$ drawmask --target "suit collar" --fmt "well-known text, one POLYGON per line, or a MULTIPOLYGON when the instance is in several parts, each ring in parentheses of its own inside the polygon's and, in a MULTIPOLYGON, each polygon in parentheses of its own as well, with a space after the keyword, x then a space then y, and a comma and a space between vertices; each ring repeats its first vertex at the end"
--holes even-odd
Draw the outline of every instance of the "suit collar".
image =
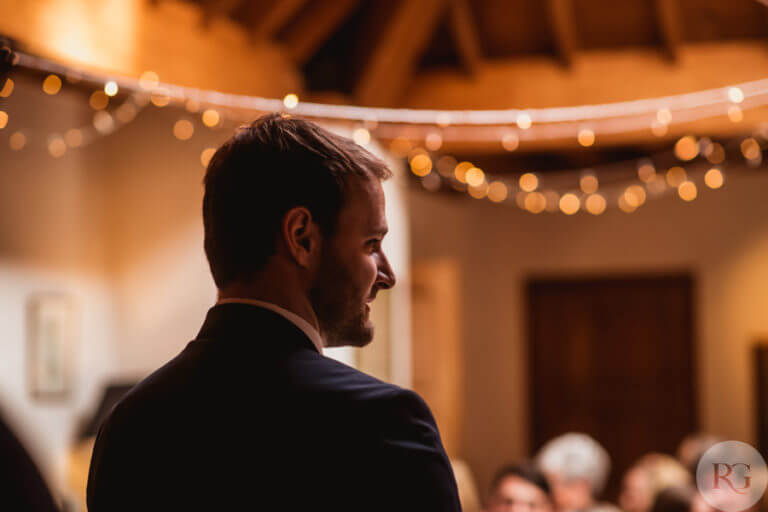
POLYGON ((280 314, 269 309, 251 304, 237 302, 217 304, 210 309, 196 339, 262 339, 269 344, 263 348, 272 348, 276 345, 318 351, 313 342, 300 328, 280 314))

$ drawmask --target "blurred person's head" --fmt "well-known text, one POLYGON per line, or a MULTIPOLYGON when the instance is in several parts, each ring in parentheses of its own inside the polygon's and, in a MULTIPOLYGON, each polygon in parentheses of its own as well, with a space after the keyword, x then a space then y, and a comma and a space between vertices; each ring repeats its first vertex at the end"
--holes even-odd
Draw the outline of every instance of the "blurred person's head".
POLYGON ((703 433, 695 433, 687 436, 682 440, 678 447, 676 455, 679 462, 695 477, 698 463, 705 452, 711 447, 724 440, 719 437, 711 434, 703 433))
POLYGON ((565 511, 586 509, 593 505, 596 497, 602 492, 610 471, 610 457, 604 448, 593 438, 583 433, 569 433, 548 441, 541 449, 536 458, 537 465, 545 474, 551 486, 553 498, 557 509, 565 511))
POLYGON ((381 182, 392 174, 382 161, 351 140, 332 133, 309 121, 271 113, 240 129, 216 151, 207 168, 203 206, 205 237, 204 247, 220 298, 246 298, 266 300, 293 311, 316 325, 328 346, 345 345, 363 346, 372 340, 373 333, 369 305, 379 290, 393 287, 395 278, 380 244, 387 230, 384 195, 381 182))
POLYGON ((498 471, 492 482, 488 500, 487 512, 553 512, 553 505, 550 487, 544 475, 533 464, 518 464, 505 467, 498 471))
POLYGON ((685 467, 674 458, 668 455, 653 452, 642 457, 625 473, 622 483, 622 488, 619 498, 619 506, 626 512, 649 512, 658 493, 665 489, 672 487, 683 487, 692 485, 692 477, 685 467))
POLYGON ((674 486, 668 487, 658 492, 654 500, 650 512, 692 512, 693 502, 696 495, 695 489, 690 486, 674 486))

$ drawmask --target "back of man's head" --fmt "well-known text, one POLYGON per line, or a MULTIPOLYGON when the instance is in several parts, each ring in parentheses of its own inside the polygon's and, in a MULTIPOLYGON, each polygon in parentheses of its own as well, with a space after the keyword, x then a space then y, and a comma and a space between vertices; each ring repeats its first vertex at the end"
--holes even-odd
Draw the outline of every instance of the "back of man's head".
POLYGON ((385 180, 392 174, 382 161, 351 140, 335 134, 307 120, 278 114, 268 114, 241 128, 215 153, 208 166, 204 182, 203 216, 205 232, 205 250, 216 285, 219 289, 250 277, 262 270, 276 250, 282 217, 293 207, 302 206, 308 209, 324 236, 333 236, 338 215, 344 204, 347 180, 351 178, 385 180))

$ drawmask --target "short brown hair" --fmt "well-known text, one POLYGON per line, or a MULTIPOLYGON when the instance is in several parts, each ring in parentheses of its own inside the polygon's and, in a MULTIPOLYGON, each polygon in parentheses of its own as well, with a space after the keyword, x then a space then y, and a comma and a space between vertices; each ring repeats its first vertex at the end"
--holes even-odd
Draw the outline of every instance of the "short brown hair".
POLYGON ((220 288, 252 275, 263 267, 274 253, 282 219, 287 211, 297 206, 307 207, 325 236, 333 236, 338 215, 345 201, 346 180, 350 177, 388 179, 392 175, 385 163, 351 140, 333 133, 305 119, 273 113, 261 117, 248 126, 242 127, 216 151, 207 168, 204 184, 203 217, 205 232, 204 247, 215 283, 220 288))

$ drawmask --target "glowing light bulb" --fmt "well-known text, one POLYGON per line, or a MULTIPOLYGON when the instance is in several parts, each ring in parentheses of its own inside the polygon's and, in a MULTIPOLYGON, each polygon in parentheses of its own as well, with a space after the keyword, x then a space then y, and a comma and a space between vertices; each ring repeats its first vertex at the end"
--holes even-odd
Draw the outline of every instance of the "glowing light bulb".
POLYGON ((708 187, 713 189, 717 189, 722 187, 724 183, 724 176, 721 170, 717 168, 713 167, 707 171, 704 177, 705 183, 708 187))
POLYGON ((579 144, 584 147, 588 147, 593 145, 595 141, 595 134, 593 130, 589 129, 583 129, 579 131, 577 138, 579 144))
POLYGON ((359 127, 354 130, 352 136, 353 134, 353 139, 357 144, 362 146, 366 145, 370 143, 371 137, 370 132, 365 128, 359 127))
POLYGON ((519 182, 520 189, 526 192, 531 192, 537 189, 539 185, 539 179, 535 174, 531 173, 525 173, 520 177, 519 182))
POLYGON ((530 128, 532 124, 532 119, 528 113, 523 112, 517 115, 516 122, 517 126, 522 130, 526 130, 530 128))
POLYGON ((114 81, 107 81, 104 87, 104 91, 106 95, 112 97, 116 95, 118 93, 119 89, 118 84, 114 81))
POLYGON ((53 95, 57 94, 60 90, 62 86, 62 81, 57 75, 51 74, 44 79, 42 87, 44 92, 49 95, 53 95))
POLYGON ((581 205, 579 197, 572 193, 566 193, 560 198, 559 205, 561 211, 567 215, 572 215, 578 212, 581 205))
POLYGON ((606 200, 602 195, 598 194, 592 194, 587 197, 585 203, 585 207, 588 212, 593 215, 598 215, 602 214, 605 210, 607 206, 606 200))
POLYGON ((297 95, 293 93, 291 93, 286 95, 283 99, 283 103, 286 108, 291 109, 295 108, 299 103, 299 99, 297 95))
POLYGON ((503 182, 495 181, 489 184, 488 195, 489 200, 496 203, 500 203, 506 200, 508 196, 508 188, 503 182))

